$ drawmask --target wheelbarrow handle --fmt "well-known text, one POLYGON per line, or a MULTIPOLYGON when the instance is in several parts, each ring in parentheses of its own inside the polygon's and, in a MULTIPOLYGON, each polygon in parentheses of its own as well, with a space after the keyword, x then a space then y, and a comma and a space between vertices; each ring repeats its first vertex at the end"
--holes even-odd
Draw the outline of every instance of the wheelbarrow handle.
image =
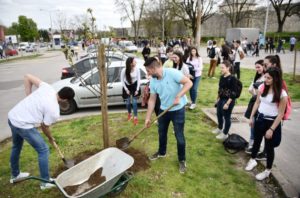
POLYGON ((37 180, 41 181, 45 183, 50 183, 55 184, 55 181, 53 180, 49 180, 34 176, 28 176, 28 177, 20 179, 21 180, 14 181, 14 183, 22 182, 23 181, 33 179, 33 180, 37 180))
MULTIPOLYGON (((161 113, 152 121, 151 120, 150 126, 156 121, 164 115, 172 108, 177 105, 173 104, 161 113)), ((144 131, 147 127, 145 126, 137 132, 131 139, 129 142, 130 143, 144 131)))

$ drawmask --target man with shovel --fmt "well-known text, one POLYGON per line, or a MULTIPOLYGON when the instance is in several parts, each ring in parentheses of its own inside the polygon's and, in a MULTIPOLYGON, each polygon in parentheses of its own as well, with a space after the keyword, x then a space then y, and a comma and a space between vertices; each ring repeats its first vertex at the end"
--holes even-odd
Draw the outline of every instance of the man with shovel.
MULTIPOLYGON (((35 127, 41 125, 42 130, 49 140, 50 144, 55 144, 54 139, 51 134, 49 127, 52 124, 56 122, 60 115, 58 103, 64 101, 73 99, 74 95, 74 91, 71 88, 67 87, 62 88, 58 93, 48 84, 42 81, 38 78, 28 73, 24 78, 24 82, 26 97, 8 112, 8 123, 12 132, 12 149, 10 159, 10 163, 12 178, 11 176, 10 183, 15 183, 29 176, 29 173, 24 172, 20 172, 19 165, 19 159, 24 140, 25 140, 35 149, 38 154, 39 168, 41 179, 50 180, 49 174, 48 161, 49 149, 43 138, 35 127), (32 92, 32 87, 33 85, 38 88, 32 92)), ((40 188, 43 190, 53 187, 55 185, 48 183, 41 183, 40 188)))
POLYGON ((160 108, 160 112, 165 110, 172 106, 173 106, 168 112, 158 119, 159 125, 158 124, 159 142, 159 148, 156 153, 149 157, 150 160, 155 160, 166 156, 167 140, 167 134, 169 125, 172 120, 174 128, 176 138, 177 142, 177 149, 179 164, 179 172, 183 174, 186 170, 185 155, 185 140, 184 133, 185 111, 185 107, 187 100, 185 94, 192 86, 192 82, 181 72, 172 68, 163 68, 157 60, 156 58, 152 57, 147 59, 144 65, 145 65, 148 75, 152 75, 152 79, 150 81, 150 97, 148 103, 148 108, 145 121, 145 126, 150 127, 151 123, 150 121, 152 112, 153 112, 158 93, 161 103, 160 108))

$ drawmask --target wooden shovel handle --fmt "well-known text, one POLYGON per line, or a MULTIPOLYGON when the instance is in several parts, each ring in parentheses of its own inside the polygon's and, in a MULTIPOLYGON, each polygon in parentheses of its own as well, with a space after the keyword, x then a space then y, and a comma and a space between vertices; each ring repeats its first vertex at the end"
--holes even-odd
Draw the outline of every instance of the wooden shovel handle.
POLYGON ((59 154, 62 159, 65 159, 63 154, 58 146, 55 141, 53 141, 53 145, 56 150, 57 150, 59 154))
MULTIPOLYGON (((172 108, 177 105, 172 104, 174 105, 172 105, 165 110, 156 117, 150 124, 150 126, 161 117, 165 114, 172 108)), ((137 132, 131 139, 129 142, 131 142, 144 131, 147 127, 144 126, 144 127, 137 132)))

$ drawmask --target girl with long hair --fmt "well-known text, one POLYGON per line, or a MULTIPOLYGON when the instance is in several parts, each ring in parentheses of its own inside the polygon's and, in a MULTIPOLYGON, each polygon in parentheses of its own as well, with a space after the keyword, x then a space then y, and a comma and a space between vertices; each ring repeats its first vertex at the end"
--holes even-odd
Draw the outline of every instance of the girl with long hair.
POLYGON ((258 94, 251 115, 249 124, 252 128, 254 124, 254 143, 250 159, 245 169, 247 171, 251 171, 257 164, 255 159, 259 150, 259 148, 263 138, 265 139, 265 147, 267 160, 267 164, 266 169, 262 172, 256 175, 256 180, 263 180, 270 175, 274 159, 274 155, 275 153, 274 148, 280 145, 281 139, 281 121, 284 115, 285 110, 287 103, 288 97, 287 93, 283 88, 283 82, 280 69, 276 67, 272 67, 266 70, 264 84, 260 85, 258 94))
POLYGON ((195 77, 191 79, 193 83, 193 85, 191 89, 190 90, 191 104, 189 108, 191 109, 195 109, 196 105, 197 93, 198 88, 201 78, 203 66, 203 62, 202 59, 198 53, 198 52, 197 48, 191 46, 190 55, 187 60, 187 63, 191 64, 193 66, 195 73, 195 77))
POLYGON ((123 97, 126 102, 126 106, 128 111, 128 120, 129 122, 132 118, 131 109, 131 98, 132 100, 132 104, 134 116, 133 121, 134 125, 138 125, 137 110, 137 100, 141 93, 140 88, 140 71, 138 67, 136 66, 136 62, 134 58, 133 57, 129 57, 126 61, 126 67, 122 69, 121 74, 121 81, 123 88, 123 97))

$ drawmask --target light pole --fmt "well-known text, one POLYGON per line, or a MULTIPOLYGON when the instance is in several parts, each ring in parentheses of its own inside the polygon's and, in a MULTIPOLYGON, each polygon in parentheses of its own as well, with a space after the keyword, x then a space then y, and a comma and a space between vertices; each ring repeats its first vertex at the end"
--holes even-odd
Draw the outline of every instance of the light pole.
POLYGON ((40 9, 40 11, 44 11, 49 13, 50 21, 50 35, 51 39, 50 37, 51 41, 51 45, 53 46, 53 35, 52 30, 53 32, 52 27, 52 19, 51 12, 55 11, 59 11, 58 10, 54 10, 40 9))
POLYGON ((269 7, 270 3, 271 2, 267 1, 267 10, 265 19, 264 30, 264 35, 263 33, 264 37, 264 45, 266 42, 266 33, 268 21, 269 7))

